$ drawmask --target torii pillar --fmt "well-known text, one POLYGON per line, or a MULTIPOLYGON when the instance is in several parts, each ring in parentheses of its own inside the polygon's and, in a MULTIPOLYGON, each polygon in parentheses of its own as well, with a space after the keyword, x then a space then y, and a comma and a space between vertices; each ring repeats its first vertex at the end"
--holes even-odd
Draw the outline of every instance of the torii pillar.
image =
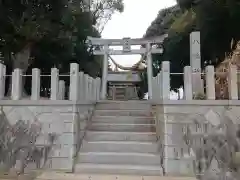
POLYGON ((152 84, 153 86, 152 79, 153 75, 152 62, 152 57, 151 48, 151 44, 149 43, 147 43, 146 48, 147 52, 146 57, 147 55, 147 69, 148 85, 148 98, 151 99, 152 99, 153 89, 152 84))
POLYGON ((108 53, 109 47, 108 45, 104 45, 104 57, 103 62, 102 77, 101 92, 101 97, 100 95, 101 100, 105 100, 106 99, 107 91, 107 84, 108 68, 108 53))
POLYGON ((190 67, 191 65, 193 75, 192 76, 193 95, 197 95, 199 93, 203 93, 203 82, 201 78, 201 49, 200 36, 200 32, 198 31, 196 32, 192 32, 190 35, 190 67))

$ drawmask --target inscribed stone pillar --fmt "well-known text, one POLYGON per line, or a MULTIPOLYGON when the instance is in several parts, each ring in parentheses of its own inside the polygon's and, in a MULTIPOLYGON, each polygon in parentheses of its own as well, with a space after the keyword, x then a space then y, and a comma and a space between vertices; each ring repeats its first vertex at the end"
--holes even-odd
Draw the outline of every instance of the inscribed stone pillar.
POLYGON ((193 94, 195 95, 199 93, 203 93, 203 85, 201 77, 201 51, 200 36, 200 32, 192 32, 190 35, 190 66, 192 67, 193 77, 192 79, 193 83, 193 94))

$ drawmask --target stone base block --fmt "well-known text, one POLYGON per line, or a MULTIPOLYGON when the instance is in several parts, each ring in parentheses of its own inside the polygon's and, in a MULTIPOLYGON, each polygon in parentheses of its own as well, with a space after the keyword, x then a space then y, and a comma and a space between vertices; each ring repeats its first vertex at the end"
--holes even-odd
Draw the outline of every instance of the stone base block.
POLYGON ((50 167, 49 168, 53 170, 59 170, 67 172, 71 172, 73 171, 74 159, 75 158, 64 158, 58 157, 60 158, 52 158, 50 161, 50 165, 49 163, 50 167))
POLYGON ((194 176, 193 165, 193 161, 189 159, 173 160, 175 159, 169 159, 166 161, 165 159, 166 164, 165 169, 167 175, 171 175, 184 176, 194 176))

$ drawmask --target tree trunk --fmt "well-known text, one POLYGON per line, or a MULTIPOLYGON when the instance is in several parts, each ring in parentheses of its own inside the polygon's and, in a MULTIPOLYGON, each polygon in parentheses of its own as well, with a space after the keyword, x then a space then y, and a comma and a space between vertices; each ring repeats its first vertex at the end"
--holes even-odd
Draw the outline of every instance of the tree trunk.
MULTIPOLYGON (((15 54, 12 58, 13 70, 17 68, 21 69, 22 70, 22 74, 25 75, 27 70, 29 66, 29 62, 31 51, 31 45, 29 44, 22 49, 22 50, 15 54)), ((24 85, 25 85, 26 77, 23 76, 22 79, 22 90, 23 94, 22 95, 26 97, 27 95, 26 90, 25 92, 24 85)), ((12 78, 9 79, 11 79, 10 82, 8 92, 8 96, 12 95, 11 94, 12 84, 12 78)))

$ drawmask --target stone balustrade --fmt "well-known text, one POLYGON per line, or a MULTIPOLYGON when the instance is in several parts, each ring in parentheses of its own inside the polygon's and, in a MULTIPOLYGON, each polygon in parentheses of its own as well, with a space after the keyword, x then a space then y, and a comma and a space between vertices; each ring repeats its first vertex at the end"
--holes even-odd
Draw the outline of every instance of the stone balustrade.
MULTIPOLYGON (((100 87, 101 83, 101 78, 93 78, 88 75, 83 73, 84 72, 79 72, 79 65, 73 62, 70 67, 70 72, 69 79, 70 77, 69 95, 69 100, 76 101, 88 101, 95 102, 99 100, 100 87)), ((64 80, 59 80, 61 75, 59 75, 59 70, 56 68, 52 68, 50 77, 51 77, 50 100, 65 100, 66 89, 66 85, 64 80)), ((12 74, 11 93, 11 97, 10 95, 11 100, 19 100, 23 99, 22 95, 23 95, 23 75, 21 69, 14 69, 12 74)), ((31 96, 30 100, 39 100, 41 99, 40 95, 41 77, 40 69, 34 68, 32 71, 32 79, 31 96)), ((6 66, 0 63, 0 99, 6 99, 5 94, 6 76, 6 66)))
MULTIPOLYGON (((162 62, 161 70, 157 75, 156 77, 152 77, 152 85, 153 93, 152 100, 154 101, 165 100, 169 100, 170 98, 170 80, 171 76, 176 75, 182 75, 184 84, 183 87, 183 99, 186 100, 200 99, 204 100, 215 100, 216 98, 216 90, 215 83, 216 85, 215 78, 216 74, 214 66, 209 65, 205 69, 205 73, 202 73, 202 77, 201 82, 205 87, 205 91, 199 90, 199 92, 192 91, 200 88, 194 87, 196 84, 194 81, 194 77, 196 73, 193 72, 191 66, 188 66, 184 67, 183 73, 170 72, 170 63, 167 61, 163 61, 165 62, 162 62)), ((235 65, 230 65, 229 72, 224 72, 227 73, 228 83, 229 81, 228 86, 229 100, 238 100, 239 96, 238 83, 238 75, 237 69, 235 65)))

